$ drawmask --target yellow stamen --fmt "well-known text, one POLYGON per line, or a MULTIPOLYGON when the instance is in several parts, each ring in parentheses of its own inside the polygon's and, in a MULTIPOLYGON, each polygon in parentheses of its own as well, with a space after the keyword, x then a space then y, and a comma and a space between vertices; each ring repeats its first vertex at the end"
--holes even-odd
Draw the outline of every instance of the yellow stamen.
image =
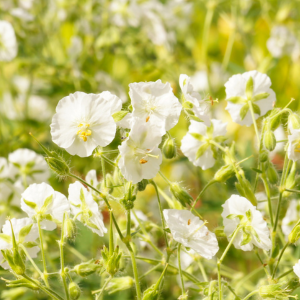
POLYGON ((148 162, 148 161, 144 159, 140 159, 139 162, 140 164, 144 164, 148 162))
POLYGON ((296 144, 295 150, 293 151, 300 153, 300 142, 299 140, 296 144))
POLYGON ((191 219, 188 220, 188 225, 192 224, 191 223, 191 219))
POLYGON ((150 117, 149 115, 146 119, 146 122, 148 122, 150 118, 150 117))
POLYGON ((79 135, 80 138, 85 142, 87 141, 87 137, 91 135, 92 133, 92 131, 87 128, 91 125, 87 123, 81 123, 77 126, 80 128, 82 128, 78 130, 76 134, 79 135))

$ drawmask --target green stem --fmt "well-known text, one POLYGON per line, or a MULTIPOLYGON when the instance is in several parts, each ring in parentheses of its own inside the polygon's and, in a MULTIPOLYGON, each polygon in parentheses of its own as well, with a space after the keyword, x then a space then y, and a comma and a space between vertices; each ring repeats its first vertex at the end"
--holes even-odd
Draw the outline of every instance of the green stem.
POLYGON ((208 282, 208 279, 204 268, 202 263, 201 262, 200 258, 197 259, 197 260, 200 271, 205 282, 208 282))
POLYGON ((197 197, 194 202, 190 210, 194 209, 197 203, 201 197, 201 196, 206 189, 211 185, 217 181, 214 180, 212 180, 206 184, 197 197))
POLYGON ((109 255, 112 256, 114 251, 114 243, 113 228, 113 224, 112 211, 110 211, 110 222, 109 239, 109 255))
POLYGON ((235 288, 237 294, 238 292, 240 287, 245 285, 243 284, 246 282, 252 277, 256 275, 263 270, 263 266, 260 267, 255 269, 247 275, 240 280, 236 285, 235 288))
POLYGON ((113 166, 117 166, 117 164, 103 155, 101 155, 101 159, 102 159, 113 166))
POLYGON ((151 268, 145 273, 139 277, 140 280, 148 275, 157 269, 161 266, 161 263, 158 263, 157 265, 151 268))
POLYGON ((287 189, 287 188, 284 190, 290 192, 300 194, 300 190, 291 189, 287 189))
POLYGON ((248 103, 250 110, 251 115, 253 122, 254 127, 258 142, 258 149, 260 149, 260 136, 258 130, 258 129, 256 121, 253 107, 252 102, 253 101, 248 101, 248 103))
POLYGON ((207 6, 208 9, 206 15, 204 23, 203 33, 202 42, 202 51, 203 61, 207 66, 207 52, 209 36, 209 32, 211 25, 214 12, 214 1, 209 1, 208 5, 207 6))
POLYGON ((60 255, 61 269, 60 273, 64 288, 66 297, 67 299, 68 300, 70 299, 67 283, 66 278, 65 268, 64 261, 64 229, 65 219, 66 213, 64 213, 62 225, 61 230, 61 240, 59 241, 60 255))
POLYGON ((261 177, 264 184, 267 197, 268 205, 269 214, 271 223, 272 228, 274 226, 273 213, 272 207, 271 196, 269 185, 265 175, 264 173, 261 177))
POLYGON ((160 197, 156 183, 152 180, 151 179, 151 183, 154 187, 156 192, 158 203, 160 214, 162 224, 163 228, 163 232, 166 245, 166 247, 169 247, 166 231, 165 230, 166 226, 164 218, 161 204, 160 197))
POLYGON ((28 276, 25 274, 22 275, 22 276, 36 286, 41 290, 51 297, 52 298, 58 300, 65 300, 61 297, 55 292, 49 288, 45 287, 33 280, 28 276))
MULTIPOLYGON (((111 281, 112 277, 113 276, 109 276, 107 280, 105 282, 101 290, 100 289, 100 293, 96 296, 96 300, 99 300, 102 295, 103 294, 108 283, 111 281)), ((99 291, 94 291, 93 294, 98 292, 99 291)))
POLYGON ((233 243, 233 242, 237 235, 239 231, 241 226, 239 225, 236 229, 229 243, 223 253, 221 257, 218 261, 217 265, 218 269, 218 276, 219 294, 219 300, 222 300, 223 298, 222 288, 221 277, 221 266, 222 262, 224 259, 228 251, 233 243))
POLYGON ((278 268, 279 263, 286 249, 289 245, 291 243, 287 242, 281 251, 276 265, 272 275, 272 278, 273 280, 276 274, 276 272, 278 268))
POLYGON ((177 253, 178 260, 178 264, 179 272, 181 280, 182 294, 183 297, 185 294, 184 282, 182 273, 181 264, 181 260, 180 256, 181 258, 180 252, 181 248, 181 244, 179 242, 177 253))
POLYGON ((278 280, 293 272, 295 270, 291 269, 290 270, 284 273, 278 277, 277 278, 278 280))
POLYGON ((259 293, 259 290, 254 290, 256 291, 253 291, 250 293, 244 298, 243 299, 243 300, 247 300, 248 299, 252 296, 257 293, 259 293))
POLYGON ((105 160, 103 155, 101 155, 101 161, 102 175, 105 189, 107 187, 106 182, 106 175, 105 164, 105 160))
POLYGON ((49 284, 48 279, 46 262, 45 255, 43 240, 43 236, 42 231, 40 224, 40 220, 41 219, 37 218, 37 222, 39 235, 40 241, 40 245, 42 257, 43 267, 44 272, 42 277, 47 287, 49 288, 49 284))
POLYGON ((136 260, 135 256, 133 251, 129 251, 130 253, 132 264, 134 276, 136 288, 137 298, 137 300, 142 300, 142 296, 141 291, 139 279, 137 267, 136 260))

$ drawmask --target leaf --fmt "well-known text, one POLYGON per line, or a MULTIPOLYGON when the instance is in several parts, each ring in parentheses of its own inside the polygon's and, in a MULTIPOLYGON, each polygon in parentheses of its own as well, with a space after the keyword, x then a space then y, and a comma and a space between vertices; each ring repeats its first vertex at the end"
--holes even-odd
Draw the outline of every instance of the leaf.
POLYGON ((200 141, 204 141, 204 136, 200 134, 196 133, 190 133, 191 136, 200 141))
POLYGON ((243 239, 240 245, 242 246, 248 244, 252 239, 252 238, 251 234, 244 232, 243 233, 243 239))
POLYGON ((225 218, 230 219, 232 219, 230 220, 237 218, 239 218, 241 220, 243 217, 243 215, 231 214, 230 214, 225 218))
POLYGON ((193 103, 189 101, 185 101, 183 104, 183 107, 187 109, 189 109, 190 107, 190 109, 194 107, 193 103))
POLYGON ((232 97, 231 97, 227 99, 226 100, 231 102, 235 104, 242 104, 246 102, 246 100, 242 97, 238 96, 234 96, 232 97))
POLYGON ((252 101, 254 102, 264 99, 268 98, 270 94, 268 93, 261 93, 259 94, 258 94, 252 97, 252 101))
POLYGON ((250 105, 246 104, 241 108, 240 112, 240 116, 241 120, 243 120, 247 114, 249 110, 249 106, 250 105))
POLYGON ((169 228, 165 228, 164 231, 168 233, 172 233, 171 232, 169 228))
POLYGON ((44 203, 41 209, 42 212, 46 212, 47 209, 50 204, 51 206, 51 204, 53 200, 53 194, 51 195, 45 199, 44 203))
POLYGON ((189 118, 194 121, 201 122, 202 122, 204 121, 199 118, 195 116, 189 115, 189 118))
POLYGON ((82 203, 83 206, 86 206, 85 197, 84 192, 82 187, 80 190, 80 199, 82 203))
POLYGON ((260 173, 264 173, 260 170, 255 168, 251 168, 252 170, 256 172, 262 174, 260 173))
POLYGON ((246 95, 249 100, 252 99, 253 95, 253 79, 254 78, 250 77, 247 82, 246 85, 246 95))
POLYGON ((204 143, 206 144, 201 145, 197 151, 196 154, 196 160, 200 158, 198 157, 201 157, 205 152, 210 145, 208 143, 204 143))
POLYGON ((115 122, 118 122, 122 120, 129 112, 130 111, 118 111, 113 114, 112 115, 113 118, 115 122))
POLYGON ((7 235, 3 233, 0 233, 0 239, 5 241, 7 243, 11 244, 12 239, 11 236, 7 235))
POLYGON ((19 242, 21 242, 22 243, 25 239, 26 237, 30 232, 33 225, 34 224, 29 224, 25 226, 20 230, 19 235, 19 242))
POLYGON ((23 243, 24 247, 28 248, 32 248, 36 246, 38 246, 38 244, 34 242, 25 242, 23 243))
POLYGON ((252 103, 253 110, 255 114, 261 115, 261 111, 259 106, 256 104, 252 103))
POLYGON ((34 209, 36 208, 37 204, 33 202, 29 201, 25 199, 23 199, 24 203, 31 208, 34 209))

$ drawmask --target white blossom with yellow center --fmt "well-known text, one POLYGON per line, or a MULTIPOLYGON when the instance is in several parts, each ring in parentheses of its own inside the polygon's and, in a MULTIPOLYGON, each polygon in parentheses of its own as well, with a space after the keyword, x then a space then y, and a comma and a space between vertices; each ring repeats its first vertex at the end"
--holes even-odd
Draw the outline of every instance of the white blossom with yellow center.
POLYGON ((114 138, 116 130, 116 125, 112 116, 116 106, 117 105, 120 110, 118 98, 108 92, 104 92, 100 94, 86 94, 82 92, 76 92, 60 100, 56 108, 56 113, 53 117, 51 127, 51 133, 53 141, 59 146, 66 149, 70 154, 82 157, 90 156, 95 148, 99 146, 103 147, 108 145, 114 138))
POLYGON ((178 100, 174 95, 171 87, 169 83, 163 84, 160 79, 155 82, 147 82, 133 83, 129 85, 130 90, 129 93, 131 99, 131 103, 133 108, 133 117, 139 119, 141 125, 143 123, 150 124, 154 124, 159 127, 162 135, 168 130, 169 130, 177 124, 181 111, 182 107, 178 100))
POLYGON ((137 122, 134 122, 134 124, 127 140, 122 143, 119 147, 121 157, 119 161, 119 167, 125 179, 134 183, 137 183, 143 179, 151 179, 158 173, 162 159, 162 155, 161 151, 158 147, 161 141, 160 128, 154 125, 137 122))

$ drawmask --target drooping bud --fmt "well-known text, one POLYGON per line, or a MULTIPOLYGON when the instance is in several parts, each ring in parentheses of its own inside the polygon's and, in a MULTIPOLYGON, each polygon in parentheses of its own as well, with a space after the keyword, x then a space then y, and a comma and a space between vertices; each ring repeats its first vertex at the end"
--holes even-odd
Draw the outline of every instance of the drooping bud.
POLYGON ((174 182, 170 184, 170 191, 172 194, 182 205, 186 207, 186 206, 191 204, 193 200, 192 196, 184 189, 178 184, 178 183, 174 182))
POLYGON ((272 151, 275 149, 276 145, 276 139, 274 134, 271 130, 267 130, 264 135, 263 142, 264 145, 267 150, 272 151))
POLYGON ((262 150, 259 155, 259 158, 260 162, 266 162, 269 158, 269 154, 267 150, 262 150))
POLYGON ((109 294, 112 294, 117 292, 126 290, 130 288, 134 285, 134 280, 133 278, 129 276, 124 276, 126 277, 115 277, 110 281, 105 289, 109 294))
POLYGON ((216 172, 214 176, 214 180, 218 181, 219 182, 224 182, 228 180, 230 178, 235 175, 235 171, 233 166, 234 165, 230 164, 222 167, 216 172))
POLYGON ((101 269, 103 265, 97 260, 92 259, 92 260, 80 264, 75 266, 74 269, 77 274, 82 277, 85 277, 90 275, 101 269))
POLYGON ((75 240, 75 238, 77 234, 77 227, 75 221, 67 215, 66 216, 64 223, 64 237, 70 240, 75 240))
POLYGON ((127 182, 125 185, 125 191, 124 198, 120 200, 120 202, 124 207, 127 210, 129 210, 133 208, 134 206, 134 201, 136 200, 136 196, 134 193, 134 187, 132 184, 132 182, 127 182))
POLYGON ((268 166, 266 173, 267 173, 267 176, 271 184, 276 184, 278 181, 279 177, 277 171, 272 163, 269 163, 268 166))
POLYGON ((68 176, 70 173, 70 169, 68 165, 62 158, 46 157, 45 158, 45 159, 49 167, 58 175, 62 177, 68 176))
POLYGON ((69 289, 70 298, 71 300, 75 300, 79 299, 80 295, 81 295, 81 291, 79 287, 76 283, 72 282, 69 284, 68 291, 69 289))
POLYGON ((300 116, 296 113, 291 113, 288 118, 288 127, 289 131, 291 131, 296 129, 300 129, 300 116))
POLYGON ((122 256, 122 252, 120 252, 119 247, 117 245, 112 254, 111 254, 106 246, 104 246, 102 251, 101 252, 101 253, 106 271, 108 273, 112 276, 113 276, 118 272, 120 264, 120 261, 122 256))
POLYGON ((277 109, 273 109, 273 110, 270 116, 269 127, 272 131, 276 130, 279 126, 281 122, 281 116, 280 112, 279 114, 277 113, 281 110, 277 109))
POLYGON ((175 142, 173 138, 169 137, 170 138, 167 138, 163 145, 162 150, 164 155, 167 159, 171 159, 175 157, 176 155, 176 147, 175 142))
POLYGON ((149 182, 147 179, 143 179, 143 180, 137 183, 138 191, 144 191, 146 188, 149 182))

